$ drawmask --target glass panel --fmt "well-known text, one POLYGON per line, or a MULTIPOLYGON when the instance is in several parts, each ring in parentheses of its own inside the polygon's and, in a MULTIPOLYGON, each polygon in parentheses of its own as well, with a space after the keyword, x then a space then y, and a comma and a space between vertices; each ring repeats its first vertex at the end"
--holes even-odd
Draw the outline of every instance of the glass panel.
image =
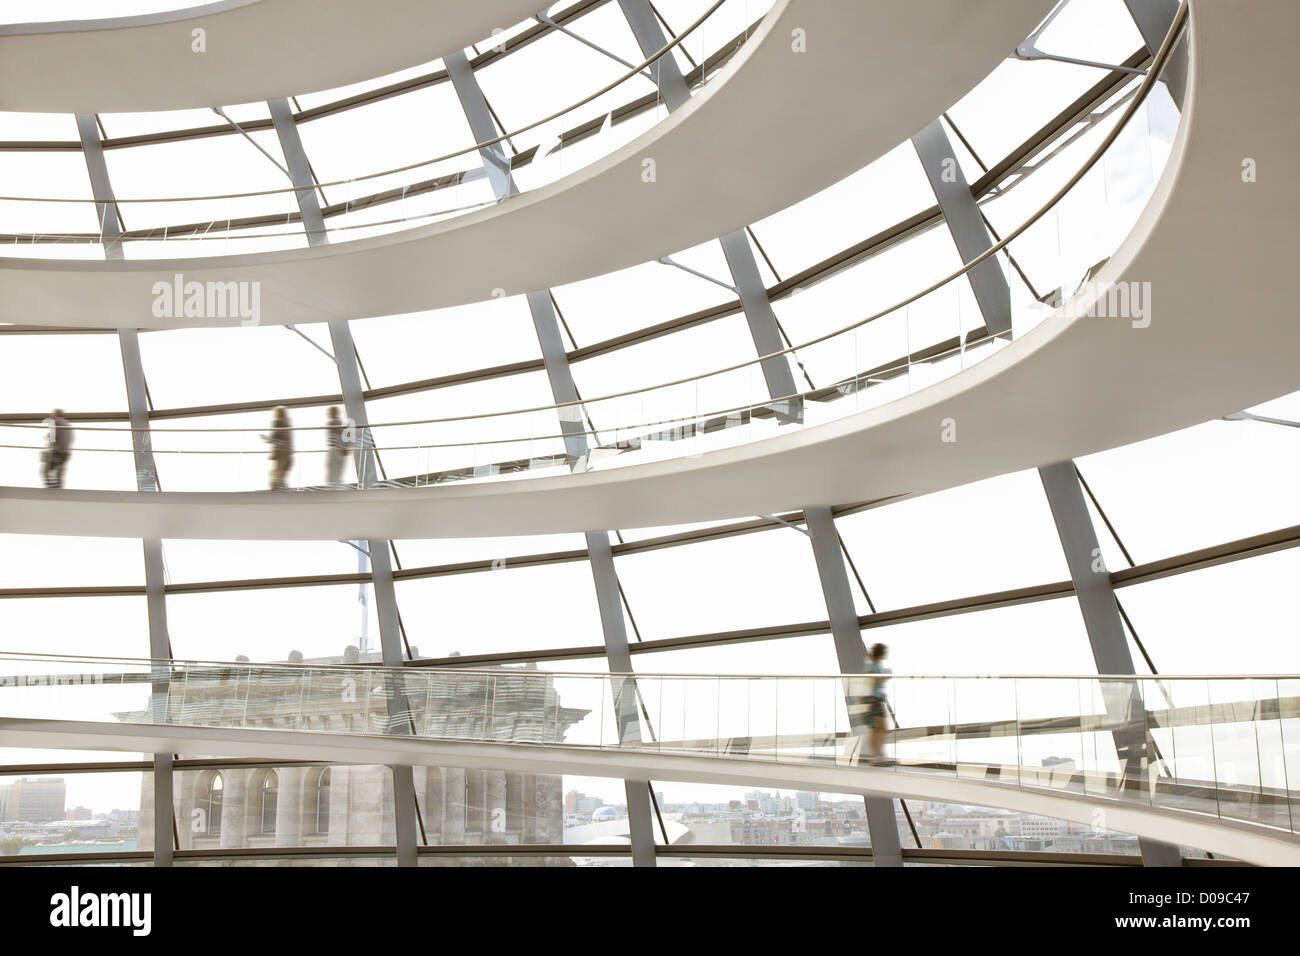
POLYGON ((392 772, 387 766, 314 766, 248 767, 235 766, 178 770, 174 774, 174 799, 180 850, 201 850, 247 848, 395 845, 392 772))
POLYGON ((115 854, 151 848, 144 844, 151 841, 152 773, 135 771, 108 773, 55 772, 34 776, 0 775, 0 858, 92 853, 115 854), (142 807, 150 813, 142 831, 142 807))

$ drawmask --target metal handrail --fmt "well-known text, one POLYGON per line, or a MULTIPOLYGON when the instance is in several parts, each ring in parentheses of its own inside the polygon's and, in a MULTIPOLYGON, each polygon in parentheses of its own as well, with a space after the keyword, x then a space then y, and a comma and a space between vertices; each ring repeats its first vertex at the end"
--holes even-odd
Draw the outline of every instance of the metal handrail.
POLYGON ((1177 681, 1300 680, 1300 674, 1180 675, 1108 674, 970 674, 842 674, 703 674, 636 672, 575 672, 522 669, 430 668, 389 667, 361 662, 346 664, 189 660, 76 655, 56 655, 31 652, 0 652, 0 660, 40 661, 54 663, 83 661, 159 667, 210 666, 231 669, 261 669, 294 672, 323 669, 380 671, 395 674, 432 673, 491 677, 524 676, 602 679, 600 678, 720 680, 839 680, 856 679, 919 680, 1004 680, 1177 681))
MULTIPOLYGON (((1159 78, 1185 26, 1188 14, 1187 0, 1183 0, 1161 47, 1122 116, 1090 156, 1053 196, 1018 226, 989 248, 946 276, 894 304, 847 325, 787 348, 704 373, 652 385, 574 401, 458 416, 383 423, 357 424, 357 428, 370 429, 471 421, 585 406, 686 384, 766 362, 824 342, 877 320, 924 297, 958 279, 1002 250, 1022 235, 1067 195, 1096 164, 1124 130, 1159 78)), ((650 427, 691 417, 700 418, 799 400, 824 389, 815 389, 772 398, 744 406, 636 425, 616 426, 620 429, 650 427)), ((79 426, 80 431, 172 433, 236 433, 260 431, 262 427, 236 428, 127 428, 79 426)), ((455 443, 445 446, 422 444, 410 447, 455 447, 479 444, 503 444, 535 439, 539 436, 455 443)), ((330 425, 288 426, 293 431, 321 431, 330 425)), ((2 427, 23 428, 45 428, 39 423, 6 423, 2 427)), ((857 380, 855 376, 835 384, 857 380)))
POLYGON ((383 177, 431 165, 491 147, 550 122, 597 99, 647 68, 679 46, 715 12, 727 0, 716 0, 713 4, 682 33, 623 75, 595 92, 562 109, 509 132, 451 153, 386 170, 343 179, 267 190, 183 197, 117 198, 108 201, 91 198, 65 198, 0 196, 0 201, 69 203, 93 203, 106 206, 127 203, 195 202, 253 197, 310 191, 383 177))

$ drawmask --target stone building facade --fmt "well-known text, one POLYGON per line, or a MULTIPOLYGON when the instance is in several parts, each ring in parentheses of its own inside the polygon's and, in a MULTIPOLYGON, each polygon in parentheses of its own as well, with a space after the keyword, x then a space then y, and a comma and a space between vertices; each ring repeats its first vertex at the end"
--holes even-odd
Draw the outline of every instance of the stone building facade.
MULTIPOLYGON (((308 847, 394 845, 393 776, 387 766, 322 765, 266 766, 176 771, 174 783, 176 826, 179 849, 308 847)), ((252 679, 239 669, 206 667, 183 676, 184 688, 171 692, 171 719, 190 724, 382 733, 390 721, 388 701, 391 690, 382 686, 381 676, 323 666, 319 672, 258 672, 253 664, 252 679)), ((470 673, 442 670, 417 673, 403 687, 403 723, 422 736, 557 743, 589 711, 561 706, 550 676, 525 667, 470 673)), ((563 804, 561 776, 445 767, 412 768, 422 831, 416 838, 429 845, 466 845, 470 857, 477 844, 563 844, 563 804)), ((140 849, 152 849, 153 791, 145 774, 141 799, 140 849)), ((368 664, 353 646, 340 658, 306 661, 298 654, 290 655, 290 664, 368 664)), ((143 712, 118 714, 125 722, 148 719, 143 712)))

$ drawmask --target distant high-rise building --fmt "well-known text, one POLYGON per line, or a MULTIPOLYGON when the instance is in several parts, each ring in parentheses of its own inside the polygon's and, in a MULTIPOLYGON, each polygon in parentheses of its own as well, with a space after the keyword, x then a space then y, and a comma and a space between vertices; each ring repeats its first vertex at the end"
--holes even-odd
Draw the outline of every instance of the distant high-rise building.
POLYGON ((20 779, 0 788, 0 822, 12 822, 43 823, 64 820, 66 816, 66 785, 63 778, 42 777, 33 779, 20 779))

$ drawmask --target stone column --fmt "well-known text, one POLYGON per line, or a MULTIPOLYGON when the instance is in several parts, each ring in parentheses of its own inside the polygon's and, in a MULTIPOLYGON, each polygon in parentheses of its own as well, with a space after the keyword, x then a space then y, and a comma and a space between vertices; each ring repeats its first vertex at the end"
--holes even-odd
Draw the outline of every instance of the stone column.
POLYGON ((476 834, 480 842, 484 840, 488 829, 485 819, 485 793, 484 782, 485 770, 464 770, 466 791, 464 803, 465 807, 465 834, 476 834))
POLYGON ((562 811, 560 778, 553 775, 538 776, 535 788, 536 798, 537 843, 553 843, 560 842, 562 835, 562 811))
MULTIPOLYGON (((223 796, 220 841, 221 848, 241 848, 247 846, 248 822, 253 809, 250 805, 252 798, 249 792, 250 771, 231 769, 223 773, 223 796)), ((260 773, 257 778, 260 783, 260 773)))
POLYGON ((444 808, 442 830, 442 844, 447 845, 460 845, 465 842, 465 820, 466 784, 465 771, 460 768, 445 768, 444 773, 444 808))
POLYGON ((354 768, 343 766, 331 767, 331 787, 328 841, 329 845, 348 845, 351 838, 351 815, 354 768))
POLYGON ((518 773, 508 773, 506 777, 506 829, 508 833, 514 835, 517 841, 523 842, 523 810, 524 796, 523 791, 526 775, 518 773))
MULTIPOLYGON (((196 820, 195 811, 198 806, 199 788, 205 777, 205 772, 183 771, 175 771, 176 810, 177 816, 178 849, 193 849, 194 838, 199 835, 194 829, 196 820)), ((208 826, 206 798, 202 810, 204 827, 208 826)))
POLYGON ((525 844, 536 844, 541 842, 538 837, 537 796, 537 777, 533 774, 520 774, 520 781, 521 823, 520 836, 521 842, 525 844))
POLYGON ((432 845, 442 842, 444 803, 444 781, 442 768, 431 767, 424 768, 426 775, 424 789, 425 796, 424 805, 424 819, 427 842, 432 845))
MULTIPOLYGON (((367 842, 375 842, 385 845, 392 845, 396 843, 395 788, 397 767, 374 767, 379 779, 378 801, 377 838, 367 842)), ((406 778, 406 786, 412 786, 410 797, 414 799, 413 787, 410 778, 406 778)))
POLYGON ((275 843, 279 846, 300 846, 303 842, 306 795, 304 791, 306 769, 301 767, 289 767, 278 770, 278 784, 275 843))
POLYGON ((143 773, 142 782, 137 843, 137 849, 153 851, 154 847, 154 788, 152 784, 152 773, 143 773))

